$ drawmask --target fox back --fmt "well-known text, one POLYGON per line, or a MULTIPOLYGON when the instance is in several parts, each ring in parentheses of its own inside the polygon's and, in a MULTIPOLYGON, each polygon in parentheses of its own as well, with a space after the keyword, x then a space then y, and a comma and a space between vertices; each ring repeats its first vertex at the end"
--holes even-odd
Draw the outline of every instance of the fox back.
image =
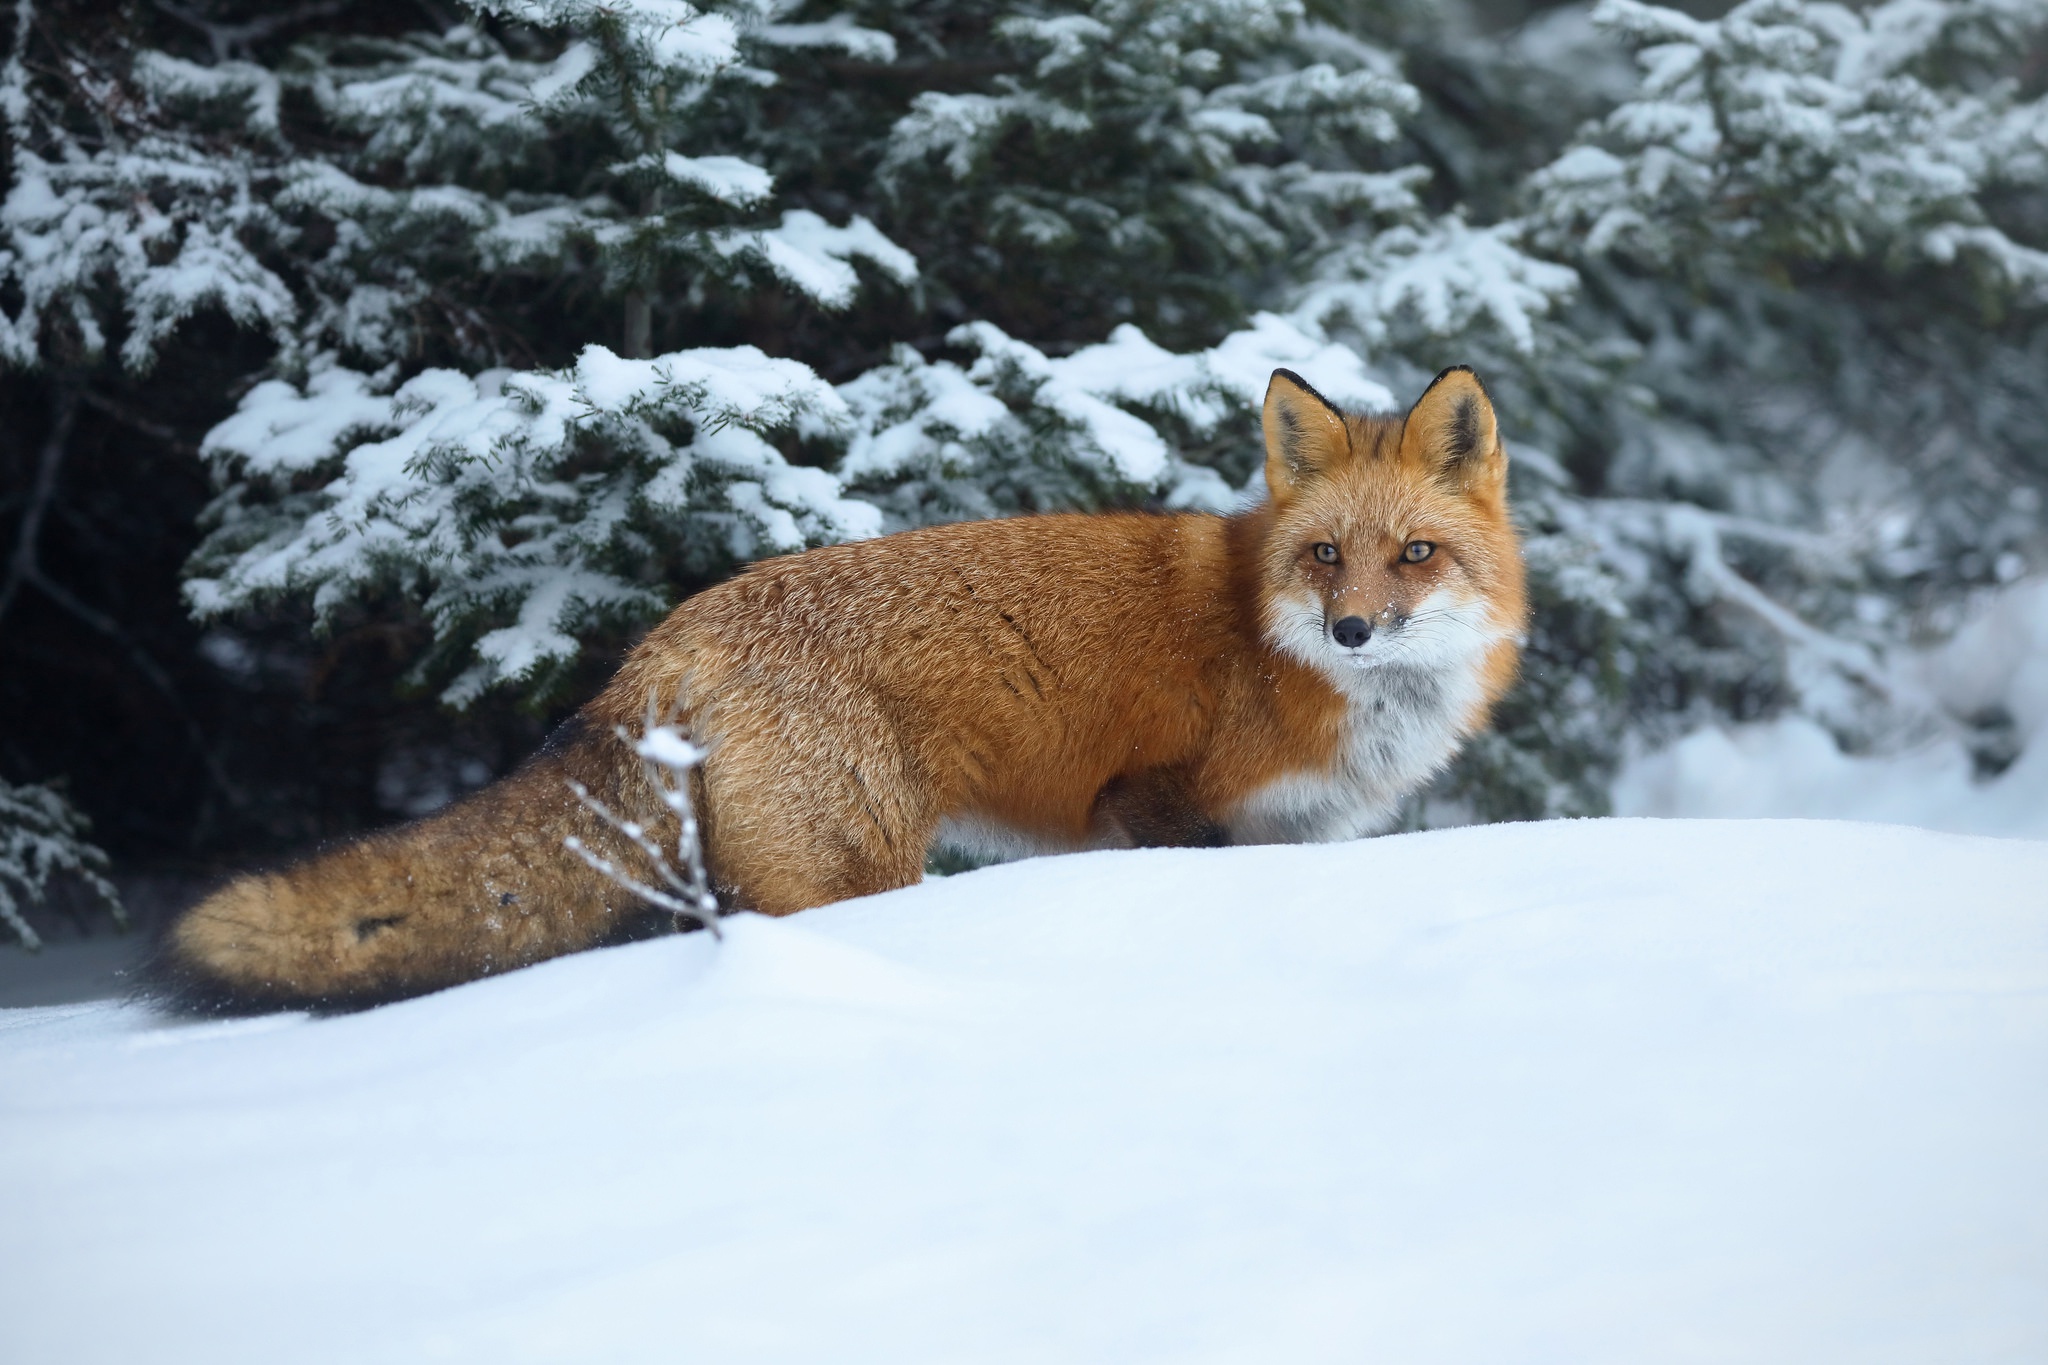
POLYGON ((671 819, 619 736, 655 708, 678 715, 707 755, 693 780, 708 865, 728 906, 779 914, 917 882, 935 844, 998 852, 1345 839, 1372 831, 1479 726, 1514 675, 1525 610, 1521 561, 1506 502, 1506 462, 1489 399, 1469 369, 1445 371, 1405 416, 1345 415, 1289 371, 1276 372, 1263 410, 1268 500, 1246 513, 1057 515, 939 526, 765 561, 684 602, 635 649, 611 684, 526 767, 447 811, 278 872, 238 879, 175 924, 165 954, 172 977, 201 996, 238 1005, 357 1004, 427 990, 630 934, 647 907, 562 849, 570 836, 624 866, 638 855, 569 793, 575 780, 656 832, 671 819))

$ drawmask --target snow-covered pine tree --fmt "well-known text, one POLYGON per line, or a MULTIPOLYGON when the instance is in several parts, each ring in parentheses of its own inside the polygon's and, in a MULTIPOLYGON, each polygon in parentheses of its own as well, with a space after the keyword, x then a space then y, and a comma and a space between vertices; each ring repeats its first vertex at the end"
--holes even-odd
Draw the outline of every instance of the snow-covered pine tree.
POLYGON ((109 910, 118 926, 126 927, 127 920, 118 893, 107 878, 108 860, 104 852, 87 838, 91 823, 57 791, 45 785, 14 785, 0 780, 0 919, 30 951, 41 947, 41 940, 22 910, 47 898, 52 879, 73 878, 109 910))
MULTIPOLYGON (((75 15, 49 14, 33 0, 16 0, 5 24, 6 60, 0 67, 0 154, 5 158, 6 191, 0 202, 0 370, 14 393, 33 393, 43 431, 32 447, 20 408, 12 411, 24 479, 0 491, 0 507, 13 523, 13 540, 0 573, 0 625, 16 633, 30 598, 39 598, 101 642, 163 702, 216 784, 228 786, 165 666, 136 630, 50 571, 43 544, 74 509, 61 505, 66 460, 88 408, 97 405, 161 439, 167 429, 108 400, 102 391, 150 371, 186 317, 208 309, 283 346, 297 307, 291 289, 268 262, 292 234, 271 201, 278 184, 279 80, 263 67, 232 57, 201 66, 152 51, 133 52, 78 31, 75 15)), ((40 897, 50 871, 63 867, 94 878, 106 859, 82 836, 88 822, 48 786, 13 788, 0 833, 14 851, 6 875, 30 898, 40 897)), ((39 651, 12 638, 1 646, 20 677, 39 651)), ((133 547, 102 542, 92 548, 109 558, 133 547)))
MULTIPOLYGON (((824 309, 844 308, 859 288, 855 259, 907 284, 915 262, 860 216, 836 225, 802 208, 773 212, 773 173, 714 142, 713 92, 770 79, 746 60, 741 43, 777 51, 778 34, 754 8, 702 9, 674 0, 478 6, 479 26, 395 39, 336 38, 303 48, 289 78, 350 147, 346 155, 301 163, 279 201, 319 225, 330 246, 307 270, 315 297, 279 367, 205 443, 225 482, 189 593, 195 610, 209 616, 283 595, 308 595, 323 617, 341 603, 389 589, 417 597, 433 623, 436 645, 421 667, 457 705, 508 679, 545 696, 592 635, 647 622, 665 605, 658 585, 699 578, 725 562, 877 530, 873 508, 844 499, 829 474, 793 465, 765 437, 805 419, 829 429, 843 420, 843 403, 805 366, 745 346, 646 353, 684 332, 692 316, 740 306, 757 289, 793 289, 824 309), (470 366, 516 358, 574 357, 563 370, 414 368, 422 351, 470 366), (479 307, 476 282, 497 279, 507 302, 479 307), (592 322, 614 321, 618 351, 588 338, 592 322), (579 307, 536 309, 552 295, 583 296, 579 307), (423 335, 434 316, 450 321, 445 341, 423 335), (569 338, 535 336, 537 320, 568 330, 569 338)), ((833 41, 870 51, 878 38, 846 28, 833 41)))
POLYGON ((2038 433, 2048 416, 2048 115, 2039 60, 2048 32, 2048 10, 1996 0, 1892 0, 1857 11, 1811 0, 1748 0, 1714 23, 1624 0, 1601 0, 1594 21, 1637 52, 1641 84, 1528 183, 1535 241, 1578 269, 1586 288, 1548 352, 1607 356, 1619 381, 1553 408, 1555 447, 1594 498, 1557 512, 1627 603, 1614 730, 1654 739, 1707 719, 1800 709, 1856 748, 1996 718, 1936 716, 1898 659, 1902 645, 1952 628, 1965 594, 2022 573, 2026 546, 2040 547, 2043 463, 2038 433))
POLYGON ((1438 340, 1483 316, 1522 337, 1571 277, 1514 249, 1510 231, 1476 232, 1426 210, 1419 190, 1431 177, 1401 142, 1401 120, 1421 103, 1389 49, 1310 17, 1295 3, 1147 5, 1104 3, 1009 12, 955 40, 959 64, 982 58, 995 69, 967 91, 921 91, 891 129, 876 172, 884 222, 918 248, 941 314, 964 318, 946 337, 971 363, 907 351, 844 387, 862 422, 840 469, 853 488, 887 508, 892 524, 1049 507, 1097 505, 1118 490, 1181 505, 1227 506, 1258 468, 1255 410, 1274 366, 1299 369, 1341 402, 1385 408, 1394 398, 1353 349, 1331 343, 1330 324, 1367 313, 1372 342, 1398 313, 1438 340), (1300 278, 1312 267, 1328 288, 1304 301, 1300 278))
POLYGON ((57 373, 59 394, 76 387, 69 372, 98 363, 112 344, 129 370, 147 369, 178 324, 200 308, 213 308, 287 343, 297 308, 290 288, 262 257, 291 233, 273 203, 280 168, 275 153, 281 86, 274 72, 236 59, 204 67, 155 52, 141 52, 118 74, 51 43, 32 0, 16 0, 8 58, 0 73, 0 115, 7 132, 8 184, 0 225, 0 364, 57 373))
MULTIPOLYGON (((594 629, 656 614, 666 597, 730 558, 947 517, 1161 499, 1169 505, 1226 505, 1257 462, 1252 411, 1275 364, 1305 369, 1339 399, 1382 407, 1391 396, 1321 330, 1331 299, 1296 320, 1254 311, 1289 252, 1335 257, 1381 237, 1397 245, 1329 277, 1381 290, 1381 308, 1416 301, 1467 321, 1475 288, 1462 258, 1415 271, 1423 247, 1446 236, 1523 289, 1507 306, 1522 331, 1569 273, 1527 261, 1499 237, 1428 219, 1414 191, 1425 171, 1383 163, 1414 96, 1381 50, 1309 24, 1292 4, 1128 6, 1118 1, 1059 18, 963 10, 944 23, 913 14, 902 38, 848 20, 754 14, 732 31, 763 68, 696 73, 692 100, 669 99, 665 143, 738 147, 754 159, 642 149, 637 166, 751 166, 762 196, 789 160, 801 191, 849 216, 841 230, 810 208, 785 209, 781 227, 742 237, 644 199, 592 229, 582 202, 499 199, 471 237, 557 242, 579 231, 601 247, 615 238, 642 253, 610 268, 633 290, 659 251, 687 260, 676 316, 704 315, 734 271, 767 264, 829 306, 851 294, 788 263, 791 246, 869 257, 908 282, 913 265, 861 210, 928 253, 916 278, 930 315, 995 313, 943 329, 930 357, 907 344, 832 395, 792 366, 745 354, 756 381, 724 393, 739 361, 705 351, 672 355, 628 381, 609 352, 587 351, 570 372, 470 379, 429 370, 386 398, 380 381, 315 354, 304 382, 262 385, 207 442, 231 477, 190 591, 201 612, 225 611, 277 593, 308 592, 323 611, 393 584, 422 596, 441 643, 426 671, 471 659, 445 696, 458 703, 503 680, 543 693, 594 629), (809 69, 827 45, 854 64, 827 126, 801 112, 764 70, 809 69), (794 425, 837 471, 791 468, 752 434, 794 425), (1126 316, 1221 341, 1194 355, 1165 351, 1126 316), (954 41, 937 64, 888 59, 941 33, 954 41), (902 93, 898 66, 913 80, 968 77, 980 88, 902 93), (1051 326, 1048 298, 1075 316, 1037 345, 1004 329, 1051 326), (1060 332, 1114 325, 1113 335, 1078 351, 1060 332), (308 472, 339 466, 340 478, 306 491, 308 472), (546 474, 574 457, 575 490, 546 474), (688 393, 662 374, 697 375, 688 393)), ((358 75, 338 75, 344 43, 314 52, 315 89, 338 124, 360 117, 365 159, 405 147, 411 198, 481 204, 480 191, 448 185, 476 162, 477 130, 442 113, 458 42, 462 91, 508 80, 559 104, 563 70, 620 125, 638 67, 581 34, 589 14, 518 11, 558 29, 510 32, 479 57, 474 29, 382 53, 358 75), (522 73, 505 64, 508 45, 551 40, 560 53, 522 73)), ((361 212, 376 197, 329 166, 302 197, 409 280, 411 239, 361 212)), ((535 136, 562 137, 537 105, 535 136)), ((372 282, 378 300, 402 285, 372 282)))
MULTIPOLYGON (((1291 365, 1346 402, 1388 406, 1451 361, 1477 362, 1506 414, 1538 610, 1524 687, 1415 819, 1598 811, 1622 750, 1706 720, 1803 708, 1855 744, 1909 731, 1916 701, 1889 659, 1972 588, 2017 573, 2038 538, 2044 216, 2038 9, 2000 0, 1893 0, 1857 11, 1807 0, 1752 0, 1716 22, 1624 2, 1548 11, 1507 35, 1479 35, 1435 9, 1366 1, 1307 14, 1292 2, 714 4, 479 0, 463 23, 428 34, 385 13, 261 63, 229 33, 203 55, 135 54, 109 148, 201 140, 239 180, 172 176, 147 199, 174 226, 235 209, 231 238, 284 292, 193 292, 275 338, 275 366, 205 442, 224 482, 190 591, 203 612, 306 599, 319 612, 422 604, 436 633, 416 672, 459 703, 494 687, 534 698, 565 685, 569 663, 739 557, 938 519, 1080 505, 1221 506, 1256 492, 1256 401, 1272 365, 1291 365)), ((73 295, 118 314, 130 277, 105 264, 8 319, 59 318, 73 295)), ((178 234, 130 224, 113 239, 159 243, 118 259, 161 264, 178 234)), ((49 197, 17 166, 10 242, 49 197)), ((23 77, 28 107, 79 98, 23 77)))

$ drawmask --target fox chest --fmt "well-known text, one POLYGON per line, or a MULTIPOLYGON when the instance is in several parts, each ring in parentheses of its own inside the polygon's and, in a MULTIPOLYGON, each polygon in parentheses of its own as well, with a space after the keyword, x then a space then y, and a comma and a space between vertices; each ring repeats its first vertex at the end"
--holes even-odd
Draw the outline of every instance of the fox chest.
POLYGON ((1325 842, 1355 838, 1385 828, 1402 800, 1451 760, 1462 741, 1465 708, 1438 681, 1389 674, 1380 678, 1369 675, 1353 687, 1337 751, 1325 766, 1287 772, 1249 793, 1225 817, 1223 823, 1233 844, 1325 842))

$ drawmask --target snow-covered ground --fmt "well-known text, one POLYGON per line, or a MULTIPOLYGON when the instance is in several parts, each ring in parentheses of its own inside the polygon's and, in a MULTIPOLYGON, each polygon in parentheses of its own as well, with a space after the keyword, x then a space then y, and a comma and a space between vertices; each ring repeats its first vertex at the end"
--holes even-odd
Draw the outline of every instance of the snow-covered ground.
POLYGON ((2048 1343, 2048 845, 1823 822, 1613 821, 1459 829, 1323 847, 1092 854, 1011 864, 780 921, 739 918, 722 946, 699 934, 584 955, 357 1016, 178 1023, 117 1003, 0 1011, 0 1351, 6 1362, 1118 1362, 1941 1362, 2042 1361, 2048 1343))
POLYGON ((1928 711, 1960 722, 2000 717, 2018 754, 2002 772, 1980 778, 1971 753, 1959 737, 1943 737, 1897 752, 1855 756, 1844 754, 1824 727, 1798 714, 1755 725, 1701 729, 1670 747, 1628 762, 1613 785, 1614 809, 1621 815, 1704 817, 1816 817, 1881 821, 1985 835, 2048 838, 2048 580, 2017 584, 1995 595, 1947 643, 1903 662, 1895 682, 1900 690, 1917 696, 1928 711))

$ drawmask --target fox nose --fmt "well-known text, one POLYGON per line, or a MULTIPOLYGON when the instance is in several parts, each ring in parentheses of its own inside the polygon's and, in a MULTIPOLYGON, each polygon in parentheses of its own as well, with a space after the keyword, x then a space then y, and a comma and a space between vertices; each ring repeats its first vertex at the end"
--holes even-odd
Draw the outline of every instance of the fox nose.
POLYGON ((1354 649, 1363 645, 1371 638, 1372 626, 1369 620, 1353 615, 1338 619, 1331 628, 1334 641, 1343 648, 1354 649))

